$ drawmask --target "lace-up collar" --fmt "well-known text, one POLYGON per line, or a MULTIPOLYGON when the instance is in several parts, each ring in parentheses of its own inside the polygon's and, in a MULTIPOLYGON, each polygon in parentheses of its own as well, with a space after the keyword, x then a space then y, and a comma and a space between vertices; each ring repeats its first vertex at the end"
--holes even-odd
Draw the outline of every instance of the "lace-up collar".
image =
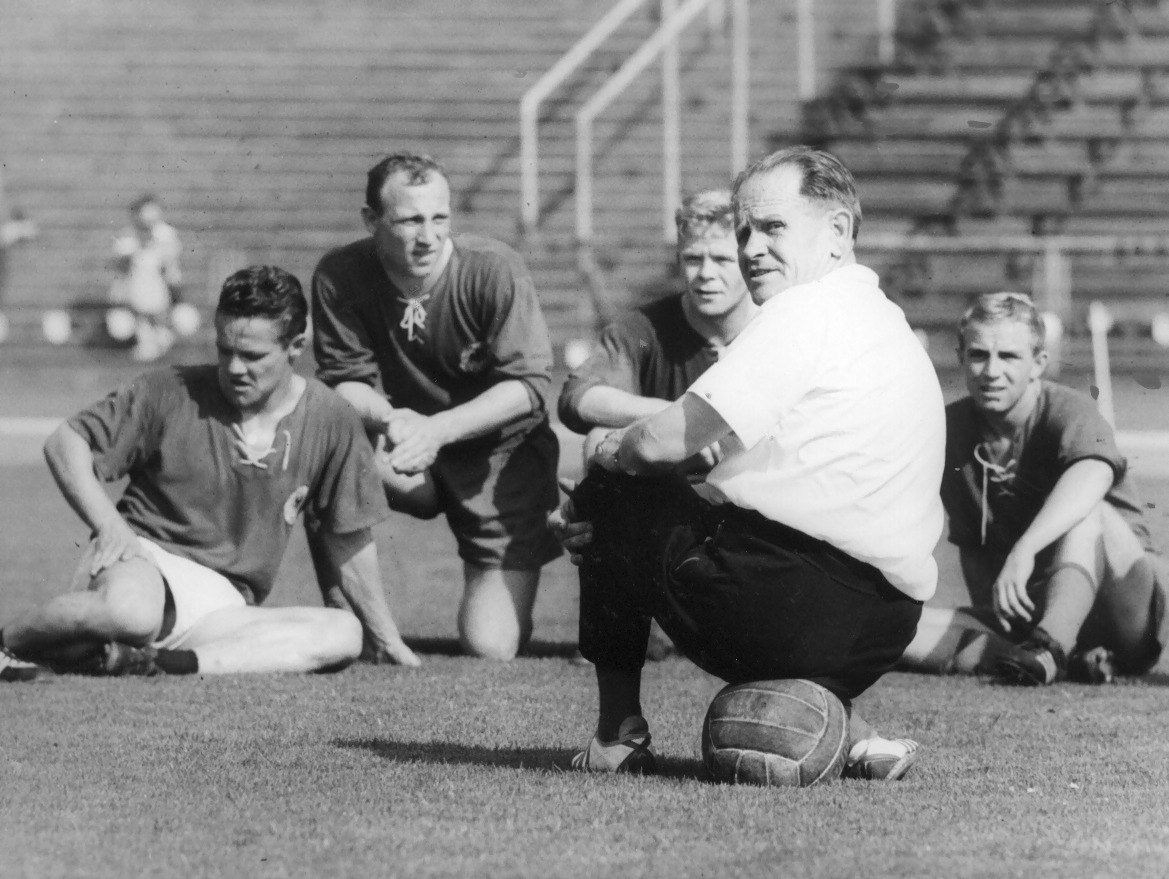
POLYGON ((277 453, 277 437, 282 435, 284 440, 281 466, 283 471, 287 471, 289 465, 291 445, 291 432, 286 429, 278 431, 274 436, 267 450, 261 453, 257 452, 246 440, 241 426, 237 423, 232 423, 232 430, 235 437, 235 447, 240 456, 241 464, 263 470, 267 470, 269 466, 266 460, 269 456, 277 453))

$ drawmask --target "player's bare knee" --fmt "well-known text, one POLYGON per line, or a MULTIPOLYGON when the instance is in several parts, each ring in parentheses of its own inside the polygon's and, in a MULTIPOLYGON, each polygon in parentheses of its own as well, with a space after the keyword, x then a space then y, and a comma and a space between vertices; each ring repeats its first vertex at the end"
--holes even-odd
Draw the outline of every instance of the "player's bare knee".
POLYGON ((146 643, 153 639, 157 634, 162 622, 164 600, 161 583, 159 583, 157 597, 150 585, 110 572, 104 572, 95 578, 93 591, 97 605, 94 617, 90 620, 95 630, 94 634, 133 644, 146 643))
POLYGON ((464 652, 471 656, 498 661, 509 661, 515 658, 521 647, 521 632, 518 626, 486 626, 466 625, 460 633, 460 641, 464 652))
POLYGON ((324 621, 319 632, 314 638, 319 655, 318 660, 322 666, 338 666, 354 662, 361 654, 363 642, 363 630, 360 622, 355 615, 345 610, 326 608, 324 612, 324 621))

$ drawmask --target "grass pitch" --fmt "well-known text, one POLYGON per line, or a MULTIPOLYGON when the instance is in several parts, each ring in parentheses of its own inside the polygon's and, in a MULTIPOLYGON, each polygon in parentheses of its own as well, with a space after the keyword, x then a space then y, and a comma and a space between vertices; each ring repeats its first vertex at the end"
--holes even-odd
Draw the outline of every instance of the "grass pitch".
MULTIPOLYGON (((101 680, 65 677, 0 687, 0 877, 431 877, 756 876, 813 877, 1160 877, 1169 870, 1167 691, 1156 679, 1095 688, 1066 684, 1035 691, 997 686, 983 680, 889 674, 858 702, 858 709, 887 733, 917 738, 925 747, 919 764, 904 782, 889 785, 843 781, 808 790, 716 786, 703 778, 699 752, 700 719, 721 683, 677 658, 646 666, 644 696, 662 772, 654 778, 590 777, 564 771, 592 728, 595 694, 591 669, 570 663, 576 624, 575 576, 566 560, 548 566, 536 611, 535 655, 502 665, 452 656, 461 572, 442 522, 420 523, 397 516, 378 530, 383 570, 403 632, 426 652, 421 670, 360 666, 329 676, 101 680)), ((18 443, 0 447, 0 621, 63 586, 85 536, 32 449, 18 443)), ((302 542, 295 543, 285 563, 275 603, 317 602, 302 542)), ((1169 482, 1141 482, 1157 530, 1164 535, 1169 482)), ((944 603, 958 596, 953 556, 942 549, 944 603)), ((65 415, 73 403, 53 408, 38 396, 39 414, 65 415)))

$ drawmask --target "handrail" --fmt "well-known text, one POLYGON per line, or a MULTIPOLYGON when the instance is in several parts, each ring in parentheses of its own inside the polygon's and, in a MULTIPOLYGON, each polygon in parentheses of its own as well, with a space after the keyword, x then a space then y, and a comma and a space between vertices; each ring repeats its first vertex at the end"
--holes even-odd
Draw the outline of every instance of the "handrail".
MULTIPOLYGON (((592 240, 592 192, 593 186, 592 163, 592 124, 595 117, 611 103, 680 33, 702 11, 717 0, 687 0, 674 14, 664 21, 642 45, 582 107, 575 116, 576 132, 576 237, 579 244, 586 244, 592 240)), ((733 8, 734 15, 740 14, 745 5, 737 2, 733 8)), ((732 54, 739 52, 746 53, 747 46, 733 47, 732 54)), ((736 76, 736 88, 745 88, 747 83, 739 83, 736 76)), ((745 102, 731 101, 736 106, 745 102)), ((745 28, 735 28, 737 34, 745 28)))
POLYGON ((861 236, 857 243, 857 249, 920 254, 937 253, 961 254, 1012 253, 1033 253, 1042 258, 1033 267, 1032 294, 1039 305, 1063 322, 1072 316, 1073 309, 1073 272, 1068 257, 1070 253, 1163 256, 1169 254, 1169 235, 1116 235, 970 236, 953 237, 918 233, 877 233, 861 236))
POLYGON ((546 72, 524 94, 520 103, 521 144, 520 149, 521 181, 521 214, 523 226, 526 232, 534 231, 539 221, 538 134, 538 115, 540 103, 565 81, 607 38, 648 0, 620 0, 546 72))
POLYGON ((997 251, 1022 252, 1041 252, 1053 248, 1068 252, 1134 254, 1140 253, 1169 254, 1169 235, 1018 235, 1014 236, 976 235, 949 236, 920 233, 862 233, 857 243, 858 249, 891 250, 903 250, 916 252, 979 253, 997 251))

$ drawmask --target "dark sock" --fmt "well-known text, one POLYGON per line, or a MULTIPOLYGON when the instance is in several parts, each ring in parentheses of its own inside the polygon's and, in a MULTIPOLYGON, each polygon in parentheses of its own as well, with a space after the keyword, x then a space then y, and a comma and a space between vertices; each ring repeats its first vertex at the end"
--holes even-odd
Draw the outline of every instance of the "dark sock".
POLYGON ((167 674, 174 675, 193 674, 198 672, 198 661, 196 653, 192 650, 181 650, 159 649, 154 662, 159 669, 167 674))

